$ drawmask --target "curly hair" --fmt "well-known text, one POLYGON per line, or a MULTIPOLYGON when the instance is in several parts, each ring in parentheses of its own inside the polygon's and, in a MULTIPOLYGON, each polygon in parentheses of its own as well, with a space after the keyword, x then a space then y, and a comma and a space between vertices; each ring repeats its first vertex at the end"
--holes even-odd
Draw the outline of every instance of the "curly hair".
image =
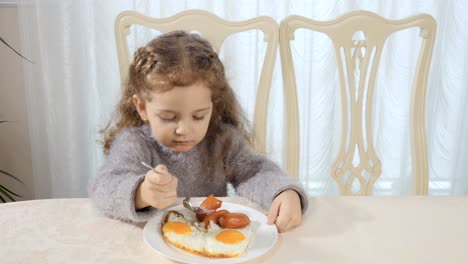
POLYGON ((183 31, 173 31, 156 37, 146 45, 136 50, 133 60, 130 64, 128 78, 125 84, 121 98, 117 105, 114 116, 109 123, 101 132, 104 136, 104 153, 108 153, 114 139, 124 128, 140 126, 144 124, 133 102, 132 96, 136 94, 148 101, 152 100, 148 92, 153 91, 165 92, 176 86, 186 86, 202 81, 211 91, 213 109, 206 137, 209 141, 213 141, 218 137, 223 139, 222 123, 231 124, 251 144, 251 128, 237 100, 233 90, 226 79, 224 66, 210 43, 197 34, 183 31))

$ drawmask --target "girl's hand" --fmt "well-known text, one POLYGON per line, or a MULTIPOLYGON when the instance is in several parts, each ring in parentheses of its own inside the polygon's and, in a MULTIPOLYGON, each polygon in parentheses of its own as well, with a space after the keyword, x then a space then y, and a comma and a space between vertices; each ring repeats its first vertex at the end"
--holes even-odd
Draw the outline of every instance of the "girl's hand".
POLYGON ((268 213, 268 224, 272 224, 275 223, 279 232, 284 232, 292 229, 295 227, 300 225, 302 216, 300 198, 296 191, 289 189, 279 194, 273 201, 273 202, 268 213))
POLYGON ((150 170, 146 173, 144 181, 137 187, 135 198, 135 208, 140 209, 148 206, 152 206, 156 208, 163 209, 175 203, 177 198, 177 178, 170 174, 167 169, 168 168, 164 165, 161 164, 155 167, 156 173, 154 170, 150 170))

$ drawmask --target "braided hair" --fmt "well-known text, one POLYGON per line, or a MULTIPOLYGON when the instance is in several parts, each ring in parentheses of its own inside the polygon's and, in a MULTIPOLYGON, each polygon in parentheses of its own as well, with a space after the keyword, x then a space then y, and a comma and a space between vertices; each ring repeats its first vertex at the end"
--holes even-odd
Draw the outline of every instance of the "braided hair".
POLYGON ((160 35, 152 40, 146 45, 137 49, 134 54, 134 58, 129 67, 129 73, 123 89, 122 96, 117 105, 113 118, 101 132, 104 136, 104 153, 108 153, 114 139, 124 128, 140 126, 144 123, 137 111, 132 98, 135 93, 147 101, 152 101, 149 92, 154 91, 163 92, 171 89, 176 86, 186 86, 202 81, 211 91, 213 109, 208 130, 206 137, 211 140, 222 135, 221 123, 227 123, 236 128, 241 135, 251 143, 249 124, 242 111, 233 90, 227 82, 223 65, 210 43, 197 34, 183 31, 173 31, 168 33, 160 35))

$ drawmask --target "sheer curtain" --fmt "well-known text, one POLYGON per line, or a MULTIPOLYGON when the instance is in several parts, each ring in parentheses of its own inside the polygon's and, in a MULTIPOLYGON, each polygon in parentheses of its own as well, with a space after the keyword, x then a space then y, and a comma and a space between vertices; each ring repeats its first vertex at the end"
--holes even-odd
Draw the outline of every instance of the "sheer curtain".
MULTIPOLYGON (((392 20, 420 13, 429 13, 437 19, 438 29, 428 86, 427 121, 430 169, 430 195, 468 194, 468 131, 467 82, 468 20, 465 16, 468 10, 468 4, 463 1, 324 1, 249 0, 209 1, 126 1, 18 0, 18 7, 23 52, 39 64, 25 64, 25 81, 33 164, 35 198, 87 197, 87 184, 103 160, 99 131, 107 122, 119 95, 120 86, 113 27, 116 15, 125 10, 134 10, 155 17, 167 17, 187 9, 203 9, 232 21, 249 19, 261 15, 270 16, 279 22, 288 15, 295 14, 318 20, 329 20, 353 10, 369 10, 392 20)), ((329 175, 330 166, 337 149, 337 124, 339 100, 334 56, 328 42, 323 36, 298 31, 293 47, 300 102, 302 144, 300 178, 311 195, 337 195, 337 190, 329 175)), ((397 62, 395 68, 383 67, 377 84, 387 84, 382 90, 376 91, 376 98, 390 97, 382 107, 374 110, 377 151, 384 164, 383 174, 376 186, 376 194, 407 194, 409 189, 411 167, 409 163, 408 132, 405 126, 408 117, 406 103, 409 99, 407 79, 391 72, 407 74, 416 59, 407 47, 418 44, 414 32, 402 34, 403 44, 398 44, 391 39, 381 61, 397 62)), ((253 98, 265 47, 258 32, 249 32, 227 40, 221 52, 228 76, 250 118, 253 114, 253 98)), ((273 82, 269 115, 268 151, 271 158, 281 164, 283 147, 283 102, 281 70, 278 53, 273 82)), ((151 39, 154 33, 136 27, 131 29, 129 40, 131 51, 151 39)))

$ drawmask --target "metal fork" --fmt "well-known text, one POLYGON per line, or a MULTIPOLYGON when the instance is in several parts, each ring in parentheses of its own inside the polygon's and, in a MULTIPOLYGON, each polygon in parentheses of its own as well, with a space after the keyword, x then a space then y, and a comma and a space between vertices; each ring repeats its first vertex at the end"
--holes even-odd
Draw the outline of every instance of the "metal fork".
MULTIPOLYGON (((183 206, 193 212, 196 213, 195 209, 192 206, 189 201, 190 199, 189 195, 188 197, 187 195, 183 201, 183 206)), ((156 172, 157 173, 158 173, 153 167, 143 161, 141 161, 141 164, 147 168, 156 172)))
POLYGON ((192 206, 189 201, 190 199, 189 195, 188 197, 187 195, 183 201, 183 206, 193 212, 196 213, 194 208, 192 206))
POLYGON ((147 168, 154 171, 154 172, 158 173, 153 167, 143 161, 141 161, 141 164, 147 168))

